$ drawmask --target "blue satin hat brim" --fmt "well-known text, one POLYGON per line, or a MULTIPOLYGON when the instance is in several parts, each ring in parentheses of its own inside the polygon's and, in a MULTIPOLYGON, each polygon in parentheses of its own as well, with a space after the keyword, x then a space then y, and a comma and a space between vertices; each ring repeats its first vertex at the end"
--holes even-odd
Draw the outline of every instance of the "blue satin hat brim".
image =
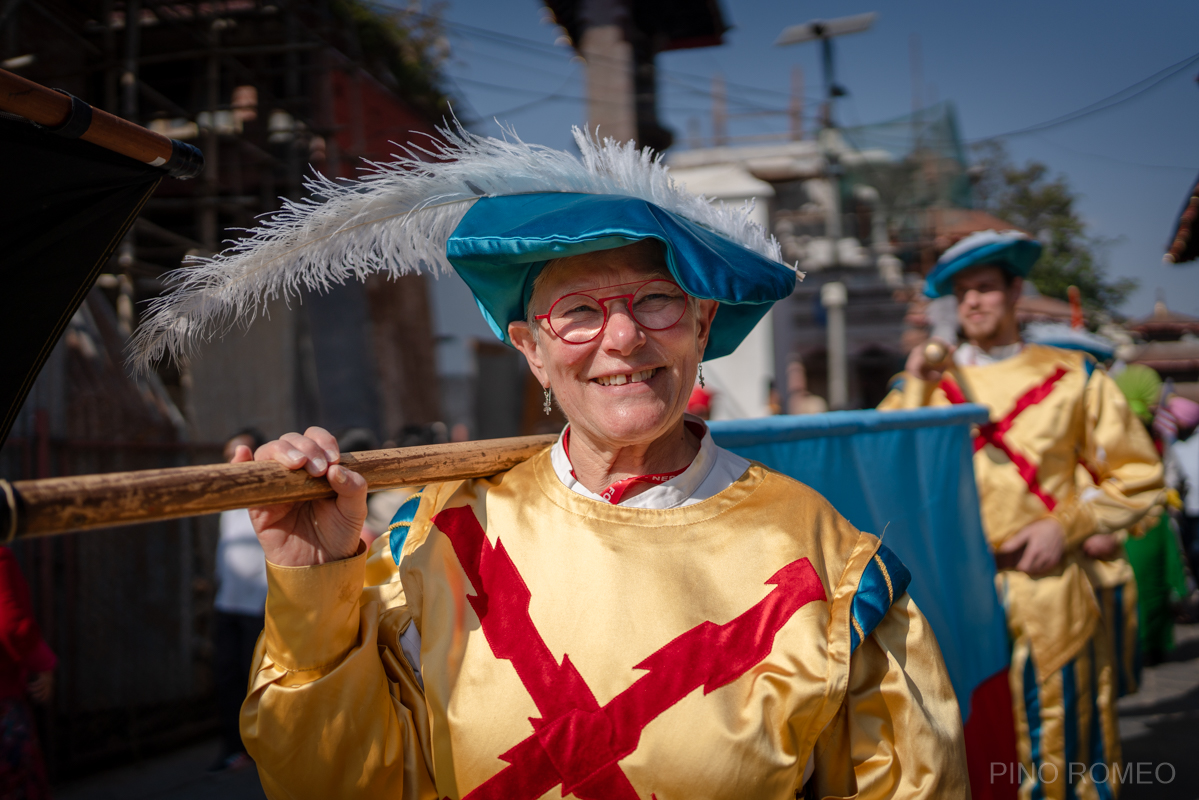
POLYGON ((626 196, 565 193, 535 193, 482 198, 469 210, 450 237, 446 249, 448 259, 469 286, 491 329, 508 345, 507 325, 525 319, 534 281, 548 260, 623 246, 652 238, 664 244, 669 271, 679 285, 694 297, 719 300, 704 360, 731 354, 776 301, 792 294, 796 279, 795 271, 734 243, 712 231, 643 200, 626 196))
POLYGON ((938 263, 928 275, 924 292, 926 296, 933 299, 953 294, 953 276, 969 268, 985 264, 999 266, 1011 274, 1022 277, 1027 276, 1041 255, 1042 245, 1034 239, 1016 239, 990 243, 971 250, 944 264, 938 263))

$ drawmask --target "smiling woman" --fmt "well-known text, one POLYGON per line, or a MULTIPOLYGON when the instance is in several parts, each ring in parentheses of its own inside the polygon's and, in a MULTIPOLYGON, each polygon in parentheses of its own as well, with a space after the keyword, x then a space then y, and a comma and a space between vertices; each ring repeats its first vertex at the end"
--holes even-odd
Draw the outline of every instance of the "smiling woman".
MULTIPOLYGON (((535 280, 528 315, 534 322, 510 322, 509 338, 526 357, 535 376, 556 398, 570 423, 573 472, 578 483, 597 496, 616 482, 644 475, 680 471, 694 460, 700 440, 687 432, 682 420, 718 305, 713 299, 689 303, 687 295, 670 276, 660 243, 646 239, 633 244, 554 260, 535 280), (547 307, 548 311, 538 315, 535 309, 547 307)), ((630 499, 655 484, 642 481, 621 495, 630 499)))
POLYGON ((185 293, 162 304, 150 330, 192 333, 223 303, 247 307, 246 286, 265 291, 303 279, 315 284, 369 271, 439 263, 463 276, 497 337, 521 351, 547 394, 555 396, 570 423, 552 448, 492 477, 426 486, 399 508, 388 533, 368 549, 359 543, 368 487, 360 476, 342 466, 334 437, 318 427, 237 454, 235 460, 272 460, 328 478, 337 498, 250 510, 269 563, 266 624, 242 717, 242 736, 271 797, 635 798, 958 797, 968 793, 959 710, 933 635, 906 591, 910 573, 876 537, 856 530, 812 489, 716 446, 703 422, 684 413, 702 361, 731 353, 776 301, 792 292, 797 274, 778 260, 778 245, 745 215, 686 194, 646 152, 579 136, 582 161, 563 153, 449 132, 443 162, 384 165, 380 177, 353 187, 321 184, 329 200, 298 206, 183 282, 185 293))

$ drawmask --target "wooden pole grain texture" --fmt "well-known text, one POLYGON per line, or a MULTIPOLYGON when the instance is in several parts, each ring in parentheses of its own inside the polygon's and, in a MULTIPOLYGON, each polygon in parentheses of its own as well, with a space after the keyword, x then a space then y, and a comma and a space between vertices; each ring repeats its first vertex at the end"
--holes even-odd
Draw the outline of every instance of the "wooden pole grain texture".
MULTIPOLYGON (((174 145, 169 138, 97 108, 92 107, 92 124, 79 138, 150 165, 159 166, 171 160, 174 145)), ((71 101, 68 96, 0 68, 0 110, 19 115, 37 124, 52 128, 62 125, 71 113, 71 101)))
MULTIPOLYGON (((291 471, 276 462, 244 462, 11 482, 17 508, 16 537, 29 537, 205 514, 234 509, 331 497, 335 494, 324 477, 312 477, 303 469, 291 471)), ((510 469, 554 444, 556 433, 533 436, 400 448, 342 454, 340 463, 366 478, 371 490, 488 476, 510 469)), ((0 516, 4 516, 4 498, 0 496, 0 516)))

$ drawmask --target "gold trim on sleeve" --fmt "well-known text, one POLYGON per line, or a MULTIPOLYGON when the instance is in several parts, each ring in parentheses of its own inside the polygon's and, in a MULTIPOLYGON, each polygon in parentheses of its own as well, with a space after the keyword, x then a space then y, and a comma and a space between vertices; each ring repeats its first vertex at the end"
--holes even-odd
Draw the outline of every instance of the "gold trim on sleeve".
POLYGON ((873 559, 877 564, 881 571, 888 589, 889 597, 889 605, 895 602, 894 601, 893 586, 885 564, 877 553, 873 557, 873 559))

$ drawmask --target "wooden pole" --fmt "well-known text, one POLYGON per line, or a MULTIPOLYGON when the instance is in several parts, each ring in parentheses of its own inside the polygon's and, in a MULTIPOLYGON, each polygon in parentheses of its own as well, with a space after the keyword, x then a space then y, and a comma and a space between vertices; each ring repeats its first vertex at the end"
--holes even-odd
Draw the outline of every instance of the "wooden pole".
MULTIPOLYGON (((78 138, 152 166, 161 166, 181 178, 192 177, 200 171, 203 163, 197 152, 192 155, 190 147, 97 108, 90 109, 90 123, 78 138), (183 155, 192 163, 182 164, 179 151, 181 147, 185 151, 183 155)), ((53 129, 63 126, 72 117, 72 99, 68 96, 0 68, 0 111, 16 114, 42 126, 53 129)))
MULTIPOLYGON (((325 478, 313 478, 303 470, 292 471, 275 462, 252 462, 236 464, 221 464, 0 483, 0 537, 28 537, 198 515, 246 507, 320 499, 335 495, 325 478)), ((340 463, 363 476, 372 490, 489 476, 509 469, 551 446, 557 437, 556 433, 533 436, 369 451, 343 454, 340 463)))

